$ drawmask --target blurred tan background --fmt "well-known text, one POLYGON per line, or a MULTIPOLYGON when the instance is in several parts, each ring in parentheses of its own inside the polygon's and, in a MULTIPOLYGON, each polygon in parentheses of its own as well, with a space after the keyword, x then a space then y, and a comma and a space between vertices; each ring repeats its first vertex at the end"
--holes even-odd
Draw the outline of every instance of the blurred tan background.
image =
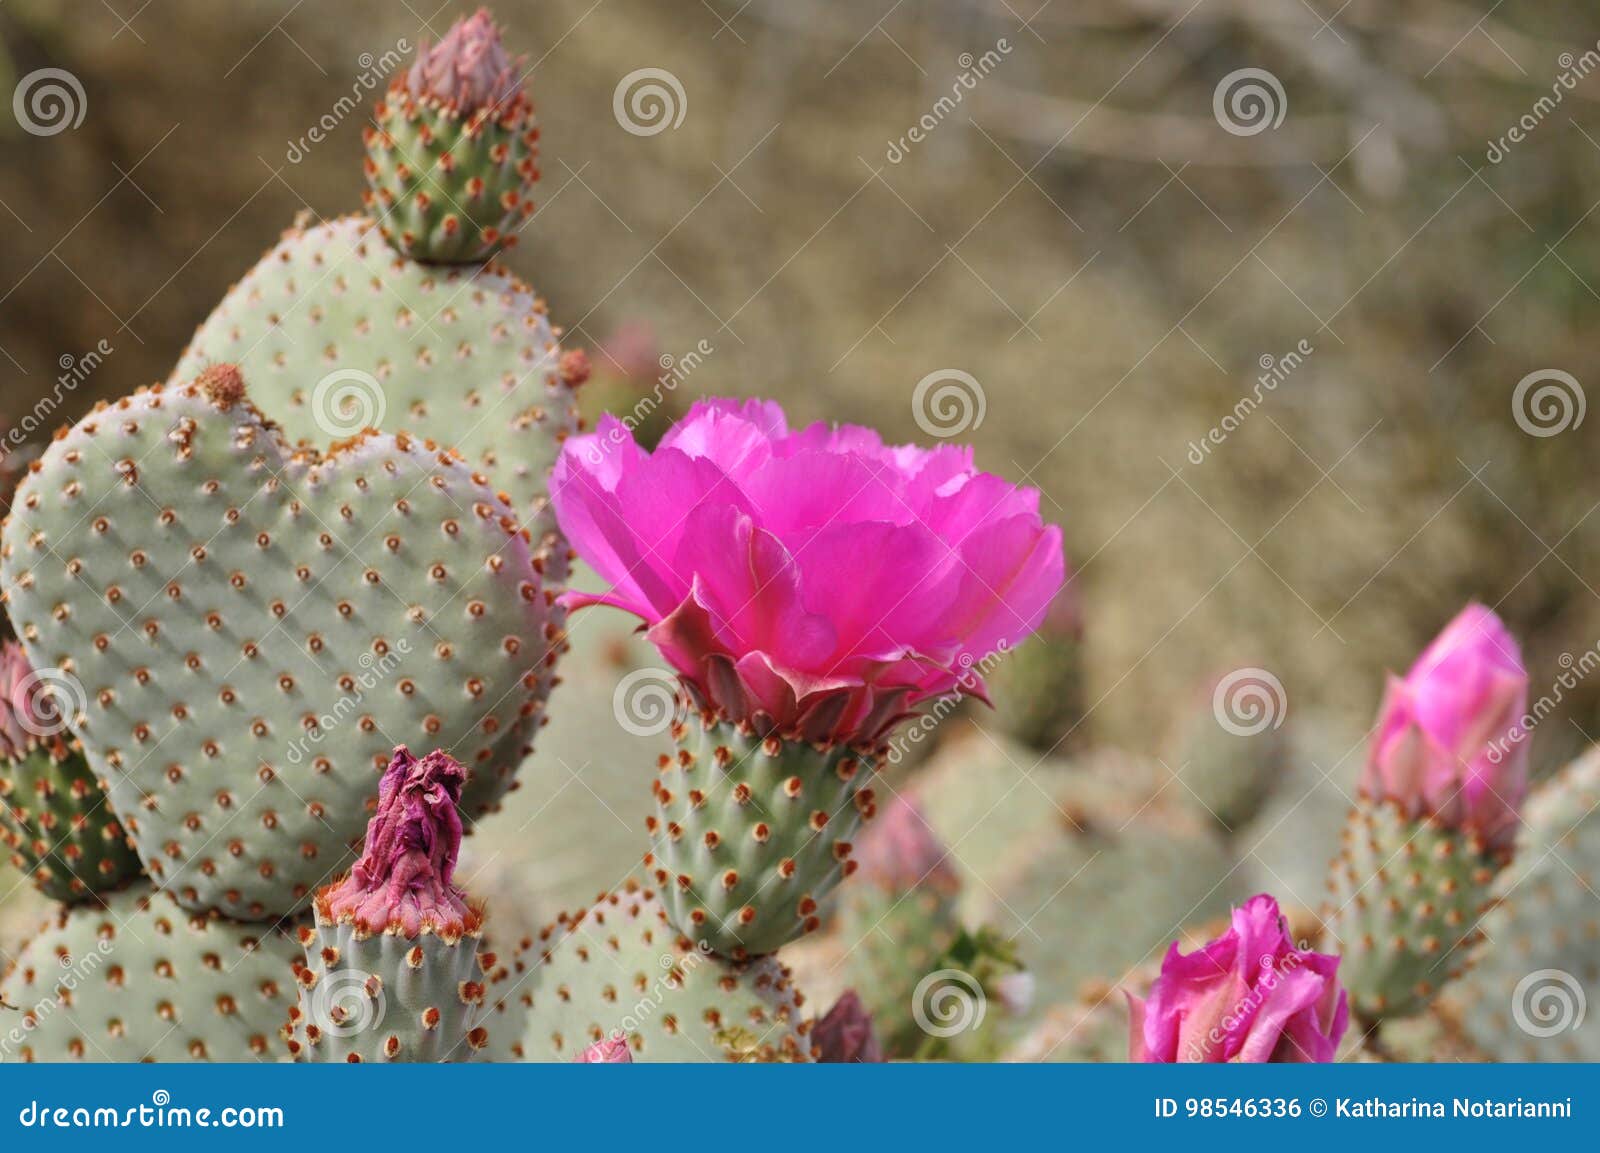
MULTIPOLYGON (((1148 750, 1204 677, 1247 663, 1273 670, 1297 709, 1368 723, 1387 667, 1402 666, 1468 597, 1494 605, 1526 641, 1535 698, 1600 637, 1600 487, 1588 466, 1600 418, 1576 421, 1600 351, 1600 11, 1583 3, 1365 0, 500 0, 509 45, 527 53, 544 131, 542 206, 508 262, 549 297, 553 316, 590 347, 626 331, 649 355, 712 347, 679 394, 776 395, 795 419, 857 420, 926 444, 912 395, 930 372, 966 372, 982 391, 982 421, 964 429, 986 467, 1040 487, 1080 573, 1095 739, 1148 750), (669 125, 630 133, 615 109, 619 84, 640 68, 666 71, 669 125), (1567 401, 1537 424, 1533 390, 1549 385, 1567 401), (1248 397, 1244 418, 1206 451, 1195 447, 1248 397), (1250 111, 1243 83, 1266 101, 1264 122, 1250 111)), ((195 326, 302 208, 330 216, 359 207, 363 77, 397 46, 440 33, 469 6, 421 0, 219 4, 200 0, 11 0, 0 9, 6 92, 40 68, 64 69, 82 86, 82 122, 42 136, 0 116, 0 408, 14 425, 40 403, 44 429, 167 374, 195 326), (357 90, 360 104, 317 143, 306 134, 357 90)), ((1583 684, 1537 732, 1536 762, 1549 765, 1596 732, 1600 686, 1583 684)))

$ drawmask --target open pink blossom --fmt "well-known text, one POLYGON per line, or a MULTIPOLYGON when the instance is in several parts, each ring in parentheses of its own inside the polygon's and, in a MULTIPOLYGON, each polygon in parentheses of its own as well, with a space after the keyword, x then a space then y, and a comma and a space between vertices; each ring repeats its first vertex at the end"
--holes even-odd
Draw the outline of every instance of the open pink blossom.
POLYGON ((1492 848, 1506 848, 1514 838, 1521 804, 1527 790, 1527 732, 1520 726, 1527 707, 1528 676, 1522 664, 1519 646, 1494 612, 1473 603, 1461 611, 1419 657, 1404 679, 1390 677, 1361 782, 1363 796, 1396 804, 1410 819, 1432 818, 1449 827, 1475 832, 1492 848))
POLYGON ((888 446, 869 428, 818 424, 790 433, 780 406, 771 402, 698 402, 650 454, 640 449, 625 424, 606 416, 593 434, 569 439, 553 474, 552 497, 563 530, 580 555, 613 586, 602 596, 569 595, 570 604, 613 604, 642 618, 653 641, 707 708, 765 730, 805 740, 871 743, 929 697, 950 693, 985 695, 978 664, 1035 630, 1063 581, 1061 530, 1040 520, 1037 492, 975 469, 970 447, 888 446))
POLYGON ((1340 958, 1297 948, 1275 900, 1266 894, 1255 896, 1233 912, 1230 930, 1201 948, 1185 955, 1173 942, 1147 1000, 1128 994, 1130 1014, 1130 1060, 1147 1062, 1331 1062, 1348 1024, 1347 996, 1336 975, 1340 958))

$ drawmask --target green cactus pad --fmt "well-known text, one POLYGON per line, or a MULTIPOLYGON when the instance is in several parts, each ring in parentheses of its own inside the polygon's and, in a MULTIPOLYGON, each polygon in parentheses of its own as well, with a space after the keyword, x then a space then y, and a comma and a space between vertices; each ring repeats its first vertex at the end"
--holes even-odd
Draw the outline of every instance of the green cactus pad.
POLYGON ((873 808, 873 791, 865 785, 875 771, 871 757, 841 746, 825 751, 802 744, 749 736, 732 724, 706 721, 696 713, 674 727, 678 755, 665 758, 653 786, 659 815, 648 820, 653 849, 644 862, 662 891, 669 916, 681 932, 722 956, 738 959, 765 954, 820 926, 820 904, 849 870, 850 841, 873 808))
POLYGON ((300 963, 300 949, 290 933, 261 926, 247 926, 184 911, 170 896, 142 885, 108 897, 104 906, 82 904, 62 909, 23 949, 0 983, 0 999, 19 1010, 0 1017, 0 1059, 48 1062, 226 1061, 243 1062, 287 1058, 275 1035, 294 997, 295 970, 300 963))
POLYGON ((63 745, 53 751, 41 746, 31 750, 18 760, 0 761, 0 840, 10 851, 10 861, 47 897, 69 903, 116 890, 141 874, 140 862, 81 750, 63 745))
POLYGON ((995 721, 1004 732, 1030 749, 1060 755, 1087 743, 1083 724, 1087 711, 1083 647, 1078 638, 1067 635, 1047 636, 1041 633, 1028 638, 1007 653, 992 677, 991 695, 995 703, 995 721))
POLYGON ((533 213, 532 187, 538 178, 538 129, 525 96, 507 102, 491 116, 481 110, 467 115, 432 100, 417 101, 398 86, 374 109, 374 125, 364 130, 367 147, 365 202, 380 220, 383 235, 397 251, 414 260, 441 263, 482 262, 516 241, 515 229, 533 213))
POLYGON ((1600 1061, 1600 1006, 1588 1002, 1600 985, 1600 906, 1593 895, 1600 882, 1600 752, 1588 754, 1534 792, 1527 803, 1514 861, 1495 881, 1496 906, 1483 917, 1484 942, 1475 953, 1472 969, 1444 990, 1442 1009, 1480 1051, 1493 1059, 1508 1061, 1600 1061))
POLYGON ((1167 761, 1180 783, 1174 787, 1180 797, 1214 820, 1225 833, 1233 834, 1254 819, 1281 780, 1288 775, 1292 750, 1286 729, 1267 727, 1258 732, 1235 732, 1221 726, 1208 698, 1203 708, 1190 710, 1172 739, 1167 761))
POLYGON ((316 886, 349 864, 391 749, 404 742, 448 750, 473 773, 461 803, 468 816, 487 812, 505 791, 541 717, 545 677, 565 639, 552 620, 531 544, 505 503, 457 458, 405 436, 365 435, 327 456, 293 451, 243 398, 238 373, 218 367, 196 385, 148 390, 91 414, 58 438, 20 491, 0 545, 0 575, 33 666, 58 667, 81 679, 88 705, 77 727, 91 766, 103 779, 151 877, 191 909, 215 908, 239 920, 283 915, 302 906, 316 886))
POLYGON ((1352 810, 1329 881, 1333 902, 1322 918, 1327 927, 1323 948, 1342 957, 1339 976, 1349 993, 1351 1012, 1367 1021, 1412 1015, 1427 1006, 1445 983, 1465 967, 1471 946, 1482 936, 1479 925, 1499 863, 1484 853, 1481 842, 1466 834, 1405 818, 1391 805, 1362 803, 1352 810))
POLYGON ((396 931, 365 935, 348 921, 329 923, 319 914, 315 925, 302 928, 299 936, 305 950, 305 965, 298 971, 299 998, 282 1033, 291 1054, 302 1062, 462 1062, 473 1060, 489 1036, 483 1025, 486 982, 476 929, 450 939, 428 931, 411 940, 396 931))
POLYGON ((582 353, 563 354, 542 302, 530 288, 499 266, 451 268, 420 264, 395 254, 368 218, 346 217, 318 225, 296 224, 228 294, 197 331, 172 378, 184 382, 215 362, 237 363, 250 383, 252 400, 298 445, 320 448, 369 426, 430 437, 455 448, 509 497, 532 526, 549 579, 564 580, 567 549, 557 541, 547 506, 547 477, 565 438, 578 427, 576 388, 588 374, 582 353))
POLYGON ((803 999, 786 968, 770 957, 742 963, 725 961, 680 935, 669 923, 664 908, 653 892, 630 883, 578 916, 563 918, 517 956, 510 988, 498 997, 522 1000, 528 1027, 520 1050, 525 1060, 572 1061, 590 1044, 612 1034, 625 1037, 636 1062, 808 1061, 811 1057, 803 999))
POLYGON ((874 1022, 876 1035, 887 1056, 909 1057, 926 1038, 912 1016, 913 997, 920 981, 934 970, 962 930, 954 896, 927 885, 905 894, 892 894, 877 887, 850 882, 841 893, 840 931, 846 946, 847 985, 856 990, 874 1022))

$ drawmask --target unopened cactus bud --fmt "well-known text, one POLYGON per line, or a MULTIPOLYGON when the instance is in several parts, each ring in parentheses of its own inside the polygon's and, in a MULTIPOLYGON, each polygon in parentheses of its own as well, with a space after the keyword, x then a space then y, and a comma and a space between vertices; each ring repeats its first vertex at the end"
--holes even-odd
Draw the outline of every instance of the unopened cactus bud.
POLYGON ((1526 786, 1526 734, 1520 729, 1528 683, 1517 643, 1493 612, 1477 604, 1464 609, 1421 655, 1403 680, 1391 676, 1360 785, 1360 801, 1352 812, 1330 880, 1332 907, 1325 917, 1330 939, 1345 955, 1344 977, 1356 1013, 1368 1022, 1418 1012, 1461 970, 1480 935, 1479 920, 1491 901, 1493 880, 1510 858, 1526 786))
POLYGON ((814 1025, 811 1038, 819 1063, 882 1063, 885 1059, 875 1036, 872 1019, 854 990, 847 990, 829 1011, 814 1025))

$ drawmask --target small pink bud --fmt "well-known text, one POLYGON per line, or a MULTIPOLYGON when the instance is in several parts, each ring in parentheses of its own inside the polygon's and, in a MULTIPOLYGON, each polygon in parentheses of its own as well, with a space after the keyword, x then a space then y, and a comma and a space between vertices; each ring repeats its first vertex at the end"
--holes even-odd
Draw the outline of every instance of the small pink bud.
POLYGON ((318 899, 318 910, 329 922, 350 918, 361 930, 374 933, 393 928, 412 939, 425 930, 456 933, 472 928, 478 919, 461 890, 452 883, 463 831, 458 806, 467 771, 443 751, 434 751, 417 760, 405 746, 398 746, 380 783, 377 810, 369 822, 362 857, 348 876, 324 889, 318 899))
POLYGON ((1130 1060, 1161 1063, 1292 1062, 1331 1062, 1348 1024, 1348 998, 1336 975, 1340 958, 1296 947, 1275 899, 1265 894, 1253 897, 1233 913, 1228 932, 1186 956, 1174 941, 1146 1001, 1127 993, 1130 1015, 1130 1060))
POLYGON ((1471 603, 1430 644, 1403 679, 1390 676, 1360 786, 1365 798, 1395 803, 1410 819, 1432 818, 1446 826, 1478 833, 1490 848, 1506 848, 1515 835, 1520 807, 1527 789, 1527 734, 1521 723, 1527 707, 1528 679, 1517 643, 1491 609, 1471 603))
POLYGON ((627 1041, 619 1036, 609 1036, 585 1048, 573 1063, 632 1063, 633 1059, 627 1041))
POLYGON ((848 989, 826 1015, 814 1024, 811 1036, 818 1053, 817 1060, 822 1063, 881 1063, 885 1060, 874 1032, 872 1020, 855 992, 848 989))
POLYGON ((933 830, 909 793, 903 792, 894 796, 883 808, 877 817, 867 824, 851 857, 858 863, 860 883, 875 884, 891 892, 906 892, 924 885, 946 892, 953 892, 961 886, 959 876, 947 849, 933 830))
POLYGON ((436 46, 423 45, 405 80, 406 91, 415 99, 434 99, 465 114, 496 105, 509 106, 522 91, 518 62, 509 56, 502 45, 498 31, 487 9, 481 9, 471 17, 457 21, 436 46))

